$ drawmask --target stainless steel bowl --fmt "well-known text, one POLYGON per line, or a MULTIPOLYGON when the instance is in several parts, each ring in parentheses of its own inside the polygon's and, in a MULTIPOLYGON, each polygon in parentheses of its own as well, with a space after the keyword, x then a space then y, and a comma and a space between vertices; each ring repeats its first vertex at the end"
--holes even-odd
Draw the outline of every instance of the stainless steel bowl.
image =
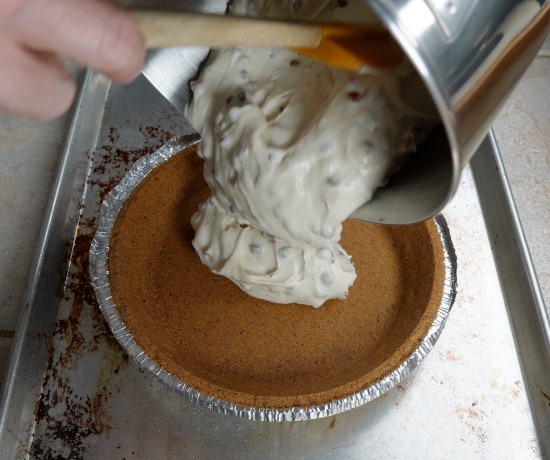
POLYGON ((445 132, 435 133, 407 163, 386 188, 379 189, 372 201, 358 209, 352 217, 375 223, 400 224, 412 223, 431 217, 444 208, 454 195, 460 182, 461 172, 477 149, 497 115, 526 69, 536 55, 549 31, 550 17, 550 0, 365 0, 378 15, 400 44, 424 81, 439 111, 445 132))
MULTIPOLYGON (((548 33, 550 20, 550 0, 364 0, 374 10, 402 47, 422 78, 440 114, 443 127, 429 138, 390 181, 387 186, 378 190, 372 200, 353 213, 351 217, 368 222, 390 224, 408 224, 426 220, 441 211, 454 195, 460 182, 461 172, 472 156, 516 84, 536 54, 548 33)), ((190 98, 189 80, 193 78, 208 52, 208 48, 173 48, 149 52, 143 73, 164 96, 182 111, 190 98)), ((156 0, 143 3, 215 14, 224 14, 227 0, 214 0, 171 2, 156 0)))

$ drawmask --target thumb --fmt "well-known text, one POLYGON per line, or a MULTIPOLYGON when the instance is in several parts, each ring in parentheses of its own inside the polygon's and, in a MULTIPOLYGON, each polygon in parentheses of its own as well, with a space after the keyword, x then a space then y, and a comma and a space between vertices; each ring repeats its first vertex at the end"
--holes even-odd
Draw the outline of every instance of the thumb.
POLYGON ((138 76, 142 69, 146 50, 135 18, 127 11, 110 3, 94 0, 29 0, 13 17, 9 23, 10 31, 19 42, 36 49, 63 54, 83 64, 101 71, 117 82, 128 83, 138 76))
POLYGON ((58 57, 52 54, 31 52, 5 40, 0 40, 0 89, 0 109, 16 114, 46 121, 54 118, 62 114, 70 107, 76 91, 76 86, 74 82, 66 72, 58 57))

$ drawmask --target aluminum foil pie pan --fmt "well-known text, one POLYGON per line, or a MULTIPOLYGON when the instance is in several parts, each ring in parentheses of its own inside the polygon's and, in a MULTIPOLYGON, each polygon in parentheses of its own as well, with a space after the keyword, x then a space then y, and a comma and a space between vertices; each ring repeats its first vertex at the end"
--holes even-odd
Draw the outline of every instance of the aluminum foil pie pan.
POLYGON ((444 274, 445 278, 442 298, 435 317, 427 333, 417 347, 402 364, 382 379, 369 387, 350 396, 323 405, 282 409, 274 409, 243 406, 211 397, 193 389, 157 364, 141 349, 121 318, 112 299, 107 269, 110 237, 116 219, 126 200, 142 180, 156 167, 183 149, 200 141, 200 135, 195 135, 175 137, 155 152, 139 159, 115 188, 108 194, 101 207, 98 229, 94 237, 90 250, 90 276, 101 310, 107 321, 111 330, 124 350, 143 367, 168 387, 189 400, 214 411, 247 419, 265 421, 293 421, 308 420, 331 416, 362 405, 385 393, 403 380, 414 370, 433 348, 442 331, 455 299, 457 286, 456 277, 457 266, 455 253, 445 218, 441 213, 433 219, 440 236, 444 257, 444 274))

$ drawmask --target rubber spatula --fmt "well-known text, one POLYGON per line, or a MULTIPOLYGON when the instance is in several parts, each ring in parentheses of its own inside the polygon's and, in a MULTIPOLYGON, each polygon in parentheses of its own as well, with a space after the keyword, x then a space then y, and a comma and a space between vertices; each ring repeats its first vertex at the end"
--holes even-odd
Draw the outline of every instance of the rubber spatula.
POLYGON ((352 71, 360 71, 364 66, 382 70, 394 70, 401 64, 404 55, 400 47, 387 30, 380 26, 331 23, 286 22, 275 20, 255 19, 235 16, 186 13, 178 11, 133 10, 145 39, 146 45, 149 49, 189 46, 207 46, 213 48, 241 46, 271 46, 291 49, 325 63, 352 71))

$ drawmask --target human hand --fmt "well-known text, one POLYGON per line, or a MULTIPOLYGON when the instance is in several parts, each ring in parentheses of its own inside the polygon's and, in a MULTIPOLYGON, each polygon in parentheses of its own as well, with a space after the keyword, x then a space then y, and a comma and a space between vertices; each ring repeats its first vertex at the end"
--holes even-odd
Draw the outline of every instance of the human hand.
POLYGON ((128 83, 138 76, 143 66, 145 47, 136 22, 131 14, 119 7, 101 0, 0 0, 0 109, 16 114, 44 120, 52 119, 62 114, 70 107, 76 91, 76 85, 64 69, 58 53, 104 73, 116 82, 128 83))

